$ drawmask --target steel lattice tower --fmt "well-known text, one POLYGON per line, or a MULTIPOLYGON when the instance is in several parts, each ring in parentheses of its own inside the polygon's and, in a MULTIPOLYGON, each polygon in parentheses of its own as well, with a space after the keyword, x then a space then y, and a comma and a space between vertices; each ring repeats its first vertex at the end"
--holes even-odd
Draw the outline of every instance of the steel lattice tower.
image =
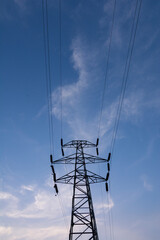
POLYGON ((62 138, 61 141, 62 155, 64 156, 64 148, 75 148, 76 152, 75 153, 57 160, 53 161, 51 154, 50 158, 52 171, 53 175, 53 179, 55 183, 54 187, 58 195, 58 188, 56 183, 74 184, 73 185, 72 210, 71 215, 71 223, 69 235, 69 240, 83 239, 84 240, 99 240, 98 235, 95 216, 93 206, 91 192, 90 188, 90 184, 104 182, 106 182, 106 191, 108 191, 108 183, 107 183, 109 176, 110 167, 109 162, 111 153, 109 153, 108 159, 99 158, 99 157, 84 153, 84 148, 88 148, 95 147, 97 151, 98 156, 98 145, 99 139, 97 139, 97 143, 94 144, 85 140, 74 140, 64 144, 62 138), (102 163, 107 162, 108 172, 105 179, 102 177, 86 169, 86 164, 102 163), (74 164, 74 170, 66 174, 61 177, 56 179, 56 176, 53 164, 74 164))

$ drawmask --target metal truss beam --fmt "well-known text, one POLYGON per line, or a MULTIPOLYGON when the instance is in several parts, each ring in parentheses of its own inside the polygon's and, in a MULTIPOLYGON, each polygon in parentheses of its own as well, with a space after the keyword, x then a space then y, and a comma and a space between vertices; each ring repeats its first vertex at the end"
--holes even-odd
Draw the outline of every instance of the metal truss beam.
POLYGON ((99 156, 95 156, 88 154, 84 153, 83 157, 81 153, 75 153, 67 156, 54 161, 55 164, 75 164, 75 158, 77 157, 79 162, 80 162, 84 159, 82 158, 85 158, 85 164, 103 163, 107 161, 106 159, 98 157, 99 156))

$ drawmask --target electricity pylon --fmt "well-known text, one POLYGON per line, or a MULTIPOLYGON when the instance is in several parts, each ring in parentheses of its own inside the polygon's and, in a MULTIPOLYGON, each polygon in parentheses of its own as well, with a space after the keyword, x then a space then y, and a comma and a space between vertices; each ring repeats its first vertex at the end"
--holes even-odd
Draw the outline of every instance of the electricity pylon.
POLYGON ((63 141, 61 138, 61 144, 62 154, 64 157, 64 148, 75 148, 76 152, 75 153, 57 160, 53 161, 51 154, 50 158, 52 171, 53 175, 53 179, 55 183, 54 186, 56 192, 58 195, 58 190, 57 183, 72 184, 73 186, 72 208, 71 217, 71 223, 69 235, 69 240, 83 239, 84 240, 99 240, 98 235, 95 216, 93 206, 91 192, 90 188, 90 184, 104 182, 106 182, 106 191, 108 191, 108 183, 110 167, 109 162, 111 154, 108 155, 108 159, 99 158, 99 157, 84 153, 84 148, 90 148, 95 147, 98 155, 98 145, 99 139, 97 139, 96 145, 90 142, 85 140, 74 140, 67 143, 63 145, 63 141), (86 169, 86 164, 105 163, 103 162, 108 162, 107 165, 108 170, 107 174, 105 178, 90 171, 86 169), (74 164, 74 170, 66 174, 59 178, 56 178, 56 176, 53 164, 74 164))

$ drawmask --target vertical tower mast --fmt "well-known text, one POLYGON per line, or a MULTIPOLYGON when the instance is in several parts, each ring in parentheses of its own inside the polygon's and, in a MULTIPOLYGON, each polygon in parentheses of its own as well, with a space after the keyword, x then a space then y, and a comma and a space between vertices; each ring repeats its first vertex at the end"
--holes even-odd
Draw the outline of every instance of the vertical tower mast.
POLYGON ((61 140, 62 154, 63 156, 64 152, 63 148, 76 148, 76 153, 70 155, 62 158, 58 160, 53 161, 51 156, 51 165, 53 174, 53 178, 55 183, 54 187, 58 195, 58 188, 56 183, 73 184, 72 209, 71 214, 71 223, 69 235, 69 240, 83 239, 84 240, 99 240, 98 235, 95 216, 93 206, 91 193, 90 188, 90 184, 102 182, 106 182, 106 189, 108 192, 108 183, 107 183, 109 176, 109 171, 107 174, 106 179, 86 169, 86 164, 96 163, 101 162, 99 163, 109 162, 110 158, 106 159, 100 158, 99 157, 84 153, 84 148, 88 148, 95 147, 97 148, 97 155, 98 153, 98 139, 96 144, 94 144, 85 140, 74 140, 63 145, 63 140, 61 140), (55 173, 53 164, 66 164, 74 164, 74 170, 57 179, 55 173))
POLYGON ((86 167, 82 144, 80 141, 77 145, 76 150, 75 169, 74 182, 73 189, 72 206, 71 225, 70 229, 69 240, 76 239, 76 237, 83 235, 87 235, 87 237, 89 240, 92 236, 91 240, 92 239, 98 240, 98 236, 95 217, 94 212, 91 194, 88 177, 86 167))

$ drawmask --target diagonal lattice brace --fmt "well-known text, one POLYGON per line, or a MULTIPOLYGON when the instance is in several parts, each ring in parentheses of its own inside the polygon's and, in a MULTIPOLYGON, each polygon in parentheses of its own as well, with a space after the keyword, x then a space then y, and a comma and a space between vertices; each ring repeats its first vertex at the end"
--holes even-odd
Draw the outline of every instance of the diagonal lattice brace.
MULTIPOLYGON (((97 183, 106 182, 106 179, 97 174, 94 173, 90 171, 88 171, 86 172, 91 174, 87 174, 88 176, 89 184, 97 183)), ((73 172, 75 171, 71 171, 71 172, 64 175, 56 180, 57 183, 70 184, 74 184, 74 179, 73 172)), ((86 176, 81 174, 77 175, 77 182, 81 183, 81 185, 85 185, 85 180, 86 176)))

